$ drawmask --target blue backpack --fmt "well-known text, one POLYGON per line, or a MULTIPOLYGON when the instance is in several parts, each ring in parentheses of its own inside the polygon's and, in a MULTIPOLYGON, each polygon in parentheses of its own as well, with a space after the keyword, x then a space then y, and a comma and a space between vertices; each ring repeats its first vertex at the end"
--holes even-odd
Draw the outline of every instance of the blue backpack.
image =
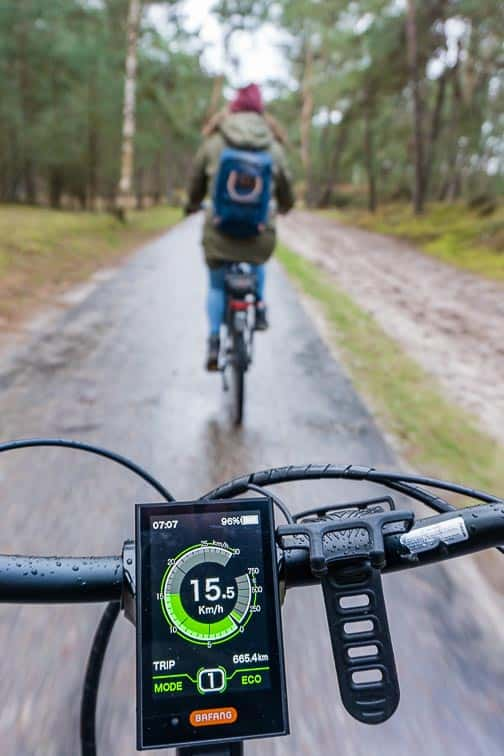
POLYGON ((222 151, 216 178, 213 199, 214 223, 219 230, 230 236, 238 238, 247 238, 259 235, 267 226, 272 187, 273 159, 267 151, 249 151, 227 147, 222 151))

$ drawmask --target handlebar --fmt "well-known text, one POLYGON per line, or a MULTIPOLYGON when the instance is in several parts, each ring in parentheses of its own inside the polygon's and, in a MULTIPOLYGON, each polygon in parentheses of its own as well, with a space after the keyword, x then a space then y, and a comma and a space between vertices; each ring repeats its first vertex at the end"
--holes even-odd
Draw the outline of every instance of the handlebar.
MULTIPOLYGON (((89 603, 121 601, 124 591, 124 562, 122 556, 88 557, 36 557, 0 555, 0 603, 89 603)), ((446 543, 441 540, 422 550, 411 553, 404 541, 404 532, 384 533, 385 564, 381 572, 386 573, 413 568, 470 554, 488 548, 497 547, 504 542, 504 503, 495 502, 418 520, 408 532, 409 536, 421 541, 427 534, 425 529, 462 519, 467 533, 467 539, 452 543, 446 543)), ((308 551, 303 547, 284 549, 279 547, 281 578, 287 589, 319 583, 321 579, 312 573, 308 551)))
POLYGON ((0 555, 0 603, 36 603, 40 604, 69 603, 88 603, 120 601, 123 589, 123 564, 121 556, 89 557, 62 557, 10 556, 0 555))

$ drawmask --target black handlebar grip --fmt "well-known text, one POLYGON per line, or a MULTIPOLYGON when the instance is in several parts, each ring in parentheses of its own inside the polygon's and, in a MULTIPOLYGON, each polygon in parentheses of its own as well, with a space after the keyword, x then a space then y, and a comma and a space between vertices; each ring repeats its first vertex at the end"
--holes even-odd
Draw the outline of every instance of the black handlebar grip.
POLYGON ((328 574, 321 579, 329 629, 341 696, 344 706, 353 717, 366 724, 379 724, 389 719, 399 705, 400 691, 385 606, 380 570, 371 566, 368 561, 351 568, 330 568, 328 574))
POLYGON ((99 557, 60 557, 16 556, 0 555, 0 603, 35 603, 39 604, 60 603, 76 603, 120 601, 122 596, 123 576, 123 565, 121 556, 99 557))

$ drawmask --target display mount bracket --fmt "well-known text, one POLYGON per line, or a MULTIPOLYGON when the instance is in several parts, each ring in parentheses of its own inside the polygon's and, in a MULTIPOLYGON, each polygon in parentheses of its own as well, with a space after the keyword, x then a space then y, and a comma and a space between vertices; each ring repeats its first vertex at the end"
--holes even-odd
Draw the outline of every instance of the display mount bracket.
POLYGON ((135 542, 131 540, 126 540, 123 545, 122 555, 123 577, 123 584, 121 600, 121 607, 126 618, 135 626, 136 624, 136 549, 135 542))
POLYGON ((378 724, 389 720, 399 704, 400 692, 381 579, 381 571, 385 565, 384 526, 397 525, 409 530, 414 521, 414 513, 407 511, 394 511, 373 514, 341 520, 321 519, 278 527, 277 535, 284 549, 308 549, 312 573, 321 580, 330 635, 342 702, 348 712, 357 720, 367 724, 378 724), (326 537, 339 532, 343 536, 341 549, 327 549, 325 543, 326 537), (368 537, 366 544, 351 542, 356 530, 365 530, 368 537))

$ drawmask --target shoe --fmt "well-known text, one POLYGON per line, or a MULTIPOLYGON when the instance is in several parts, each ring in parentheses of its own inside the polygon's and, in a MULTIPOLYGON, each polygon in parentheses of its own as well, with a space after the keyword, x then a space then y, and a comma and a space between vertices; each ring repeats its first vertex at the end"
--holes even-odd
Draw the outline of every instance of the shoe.
POLYGON ((267 314, 267 309, 265 305, 256 306, 255 317, 255 327, 254 327, 256 331, 264 331, 268 329, 269 325, 267 314))
POLYGON ((207 371, 214 372, 218 370, 218 361, 220 349, 220 339, 218 335, 211 335, 208 340, 208 346, 206 366, 207 371))

